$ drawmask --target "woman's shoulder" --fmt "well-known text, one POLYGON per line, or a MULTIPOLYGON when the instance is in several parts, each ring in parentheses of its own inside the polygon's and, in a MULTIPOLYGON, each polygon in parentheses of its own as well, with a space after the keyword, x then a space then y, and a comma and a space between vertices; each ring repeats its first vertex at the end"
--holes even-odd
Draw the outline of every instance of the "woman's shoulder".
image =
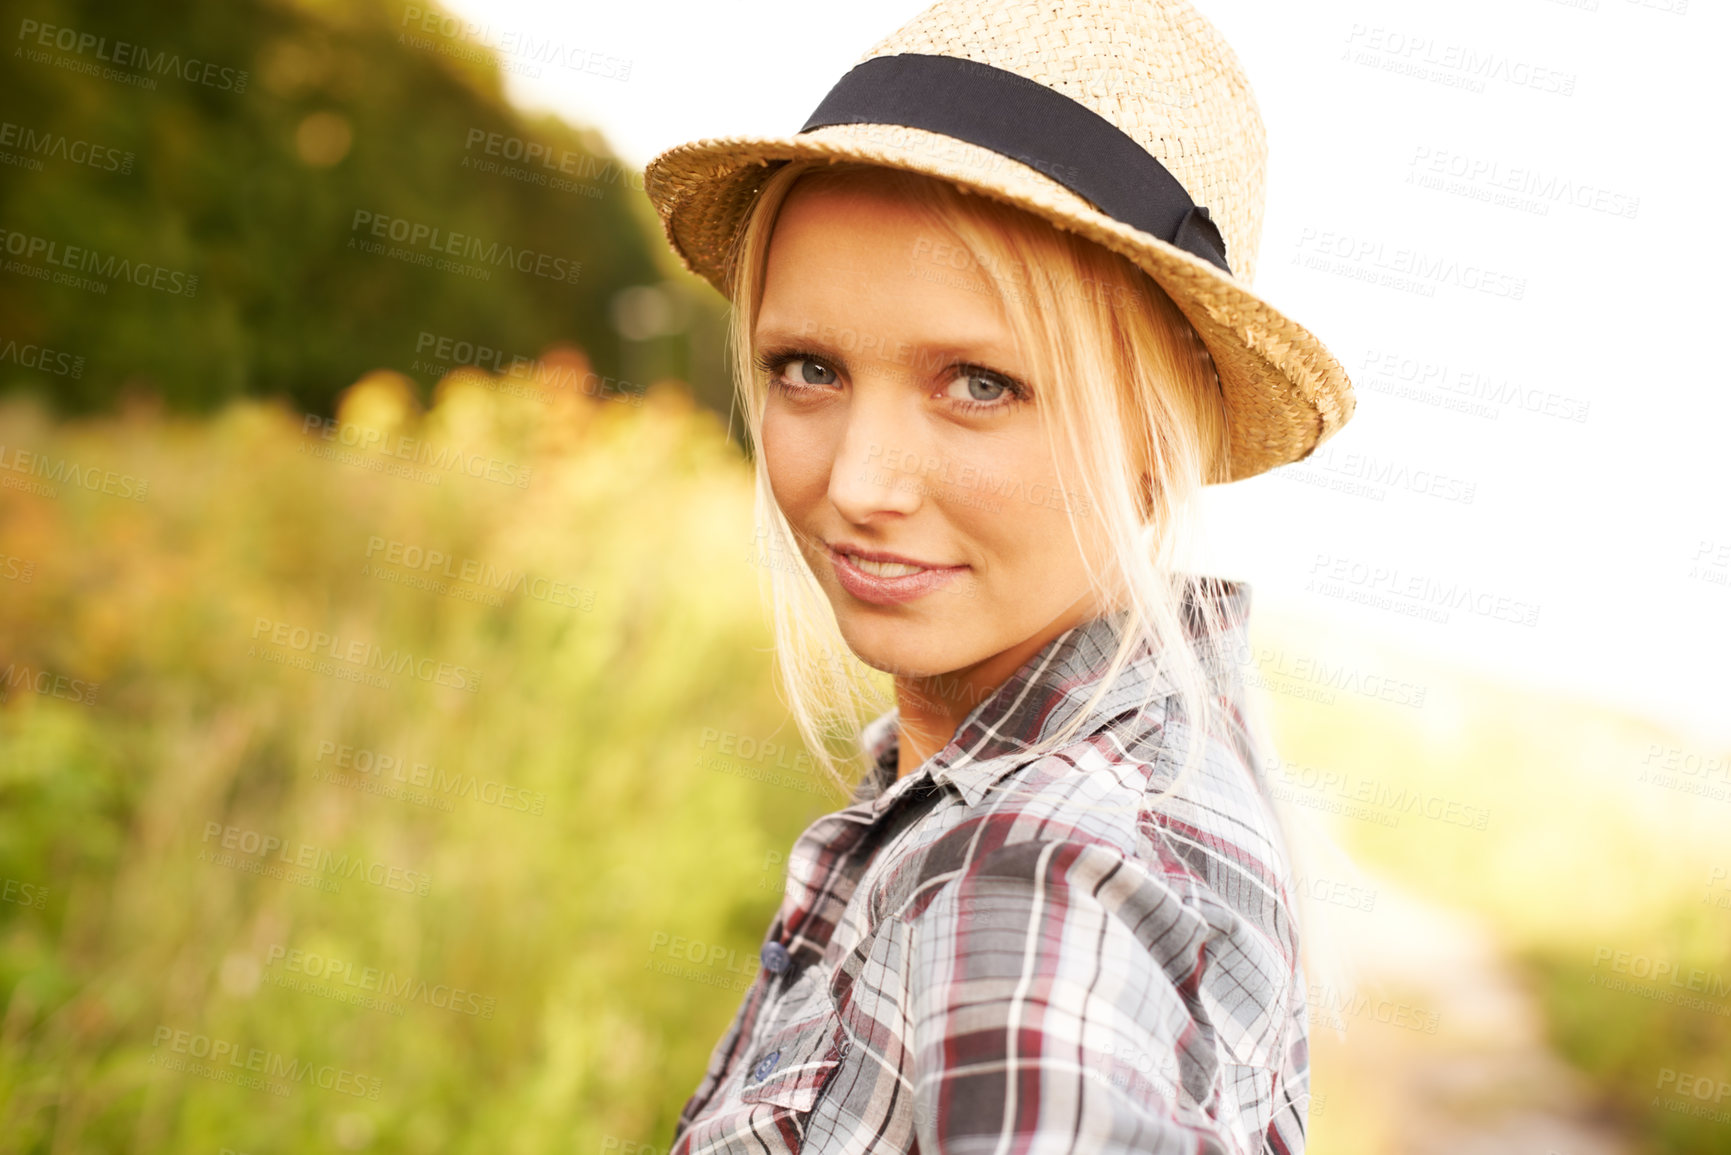
POLYGON ((1095 879, 1102 867, 1117 872, 1110 894, 1132 896, 1133 906, 1171 905, 1170 916, 1207 940, 1240 943, 1236 949, 1265 957, 1258 964, 1282 970, 1296 965, 1298 947, 1286 883, 1291 873, 1279 828, 1239 747, 1216 738, 1205 739, 1200 762, 1171 795, 1158 796, 1177 776, 1176 753, 1166 745, 1168 728, 1157 725, 1131 742, 1124 734, 1098 730, 1042 757, 1009 762, 974 801, 961 791, 946 791, 891 843, 873 882, 872 904, 885 916, 918 917, 944 889, 969 889, 981 879, 1035 871, 1045 886, 1095 879))
POLYGON ((1211 1023, 1226 1062, 1280 1070, 1292 1007, 1302 998, 1295 925, 1280 879, 1285 853, 1264 827, 1259 797, 1228 743, 1209 747, 1201 765, 1177 793, 1155 803, 1149 800, 1170 773, 1164 758, 1133 758, 1095 736, 1010 769, 976 805, 949 791, 888 843, 873 869, 868 901, 878 919, 897 925, 892 941, 931 944, 957 958, 978 951, 1057 951, 1055 935, 1099 942, 1099 919, 1107 918, 1143 948, 1152 965, 1141 974, 1123 970, 1120 981, 1159 983, 1182 999, 1195 1021, 1211 1023))

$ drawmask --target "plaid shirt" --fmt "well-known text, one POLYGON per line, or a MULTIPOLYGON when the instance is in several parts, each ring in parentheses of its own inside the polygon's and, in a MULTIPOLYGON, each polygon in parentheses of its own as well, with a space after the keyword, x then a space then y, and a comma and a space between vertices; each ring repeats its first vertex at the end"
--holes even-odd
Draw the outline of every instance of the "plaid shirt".
MULTIPOLYGON (((1114 614, 1066 630, 970 712, 951 742, 916 771, 897 780, 896 710, 871 721, 861 738, 874 763, 847 808, 813 821, 790 853, 786 897, 764 943, 761 968, 677 1123, 670 1155, 906 1152, 1025 1155, 1070 1151, 1295 1155, 1304 1149, 1308 1102, 1308 1026, 1290 869, 1262 770, 1240 738, 1212 739, 1180 792, 1151 809, 1143 795, 1170 783, 1178 768, 1168 738, 1186 724, 1167 683, 1158 705, 1139 718, 1136 708, 1158 663, 1144 646, 1070 742, 1054 756, 1029 760, 1018 747, 1056 730, 1092 693, 1110 660, 1123 619, 1114 614)), ((1207 592, 1224 610, 1229 638, 1198 638, 1217 691, 1241 720, 1243 687, 1229 657, 1244 652, 1249 586, 1215 579, 1207 592)))

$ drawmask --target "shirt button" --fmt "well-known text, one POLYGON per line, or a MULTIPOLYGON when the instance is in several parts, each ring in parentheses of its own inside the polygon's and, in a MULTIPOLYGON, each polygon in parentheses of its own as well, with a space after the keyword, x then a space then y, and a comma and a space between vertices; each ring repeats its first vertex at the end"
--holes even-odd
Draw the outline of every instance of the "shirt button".
POLYGON ((761 1058, 751 1072, 751 1082, 760 1082, 773 1071, 780 1057, 780 1050, 778 1049, 761 1058))
POLYGON ((790 955, 786 947, 779 942, 772 941, 766 944, 762 949, 760 956, 763 966, 773 974, 779 974, 786 970, 790 962, 790 955))

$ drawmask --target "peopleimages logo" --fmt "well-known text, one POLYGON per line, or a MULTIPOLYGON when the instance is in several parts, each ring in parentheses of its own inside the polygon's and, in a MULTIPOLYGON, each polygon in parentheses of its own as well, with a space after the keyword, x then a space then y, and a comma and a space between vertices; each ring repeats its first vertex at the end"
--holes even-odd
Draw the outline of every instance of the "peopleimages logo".
POLYGON ((311 656, 317 655, 390 674, 407 675, 421 681, 465 690, 472 693, 478 692, 481 682, 481 673, 466 667, 397 649, 386 652, 382 646, 353 638, 345 644, 337 635, 288 622, 260 617, 256 619, 252 635, 254 643, 265 642, 311 656))
POLYGON ((86 705, 95 705, 99 684, 18 663, 9 663, 0 674, 0 703, 9 700, 12 691, 20 688, 32 691, 42 696, 49 696, 86 705))
MULTIPOLYGON (((480 151, 486 155, 583 179, 600 179, 613 183, 623 183, 639 191, 644 190, 644 178, 640 171, 622 166, 617 161, 566 148, 555 149, 547 143, 504 134, 477 127, 468 130, 464 148, 466 152, 480 151)), ((465 155, 463 167, 477 167, 480 163, 465 155)))
POLYGON ((196 295, 199 277, 189 272, 64 242, 0 226, 0 251, 19 260, 8 262, 8 270, 105 294, 109 283, 126 282, 170 295, 192 297, 196 295), (88 274, 102 280, 92 281, 77 274, 88 274))
MULTIPOLYGON (((360 1098, 379 1100, 383 1080, 329 1064, 317 1065, 259 1047, 252 1047, 200 1033, 159 1025, 154 1034, 150 1064, 177 1070, 186 1070, 209 1077, 248 1074, 260 1076, 279 1085, 310 1082, 319 1088, 360 1098), (195 1065, 172 1059, 175 1054, 207 1062, 195 1065), (223 1073, 224 1065, 232 1070, 223 1073)), ((231 1077, 220 1081, 237 1081, 231 1077)))
POLYGON ((149 481, 130 474, 122 474, 110 469, 85 465, 66 458, 53 459, 42 453, 0 443, 0 472, 15 473, 42 479, 45 483, 61 484, 141 502, 148 495, 149 481))
POLYGON ((416 789, 424 789, 439 797, 467 798, 485 804, 536 815, 545 813, 546 794, 459 772, 449 772, 425 762, 411 761, 401 755, 344 745, 328 740, 319 743, 314 762, 323 764, 328 757, 332 766, 346 777, 352 775, 377 781, 389 780, 416 789))
POLYGON ((592 609, 595 591, 564 581, 557 581, 521 570, 503 569, 477 559, 459 557, 447 552, 373 535, 369 539, 365 557, 376 566, 381 557, 391 565, 419 573, 435 575, 454 581, 485 587, 496 592, 518 594, 565 608, 592 609))
POLYGON ((1446 285, 1516 301, 1523 300, 1528 281, 1525 277, 1402 245, 1391 245, 1378 238, 1304 226, 1300 232, 1293 263, 1362 280, 1373 281, 1434 296, 1436 285, 1446 285))
MULTIPOLYGON (((173 76, 185 82, 237 93, 245 92, 249 76, 248 72, 166 50, 153 50, 143 45, 24 18, 20 22, 17 40, 30 46, 88 57, 99 62, 158 76, 173 76)), ((33 60, 42 53, 31 52, 33 60)))
POLYGON ((1360 364, 1361 379, 1383 392, 1395 392, 1415 399, 1435 401, 1453 409, 1496 420, 1499 411, 1489 406, 1515 407, 1530 414, 1553 417, 1580 423, 1586 421, 1591 401, 1524 386, 1504 376, 1495 375, 1470 366, 1452 367, 1446 362, 1390 350, 1372 348, 1360 364))
POLYGON ((0 363, 10 362, 25 368, 56 376, 64 376, 76 379, 81 378, 85 363, 85 357, 26 342, 22 344, 14 339, 8 339, 0 348, 0 363))
POLYGON ((286 978, 270 970, 281 962, 284 974, 298 975, 321 988, 304 992, 323 995, 339 993, 377 996, 394 1007, 404 1002, 415 1002, 450 1013, 492 1019, 496 1009, 496 998, 460 988, 369 966, 358 966, 350 961, 278 944, 268 947, 265 964, 269 980, 276 985, 297 988, 297 980, 286 978))
POLYGON ((377 239, 390 241, 437 256, 461 258, 561 282, 574 283, 579 279, 583 263, 565 257, 485 240, 470 234, 454 232, 424 223, 357 208, 352 217, 351 233, 365 233, 377 239))
MULTIPOLYGON (((41 158, 55 159, 110 172, 131 173, 135 157, 133 152, 9 121, 0 121, 0 148, 21 150, 25 158, 35 163, 20 165, 41 172, 41 158)), ((19 163, 0 154, 0 163, 19 163)))
POLYGON ((1460 609, 1481 617, 1530 627, 1536 626, 1541 606, 1456 580, 1445 581, 1423 574, 1404 571, 1396 566, 1369 563, 1350 558, 1317 553, 1305 590, 1445 623, 1450 611, 1460 609))
MULTIPOLYGON (((1456 190, 1443 182, 1449 178, 1484 194, 1496 193, 1531 199, 1529 203, 1542 215, 1547 215, 1551 204, 1561 202, 1614 217, 1635 218, 1641 198, 1524 165, 1506 165, 1501 160, 1418 144, 1405 181, 1430 188, 1456 190)), ((1520 200, 1509 201, 1509 207, 1527 207, 1520 200)))
MULTIPOLYGON (((301 842, 292 845, 277 835, 249 828, 207 820, 201 841, 208 846, 214 839, 222 849, 262 861, 274 855, 276 861, 341 879, 359 879, 377 887, 426 897, 430 889, 430 875, 354 854, 341 853, 311 843, 301 842)), ((229 865, 207 849, 202 852, 207 860, 229 865)))

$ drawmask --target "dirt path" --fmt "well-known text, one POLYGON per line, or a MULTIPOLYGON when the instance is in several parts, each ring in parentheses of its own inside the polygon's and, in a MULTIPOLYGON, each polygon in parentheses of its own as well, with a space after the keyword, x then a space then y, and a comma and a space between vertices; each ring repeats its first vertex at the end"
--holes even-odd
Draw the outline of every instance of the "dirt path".
POLYGON ((1313 1104, 1309 1149, 1320 1155, 1628 1155, 1634 1148, 1609 1122, 1594 1117, 1589 1084, 1547 1049, 1539 1010, 1485 928, 1470 916, 1433 906, 1380 875, 1365 878, 1375 890, 1374 909, 1330 913, 1344 949, 1359 962, 1360 991, 1350 999, 1312 983, 1313 1104), (1343 1043, 1329 1024, 1345 1028, 1343 1043))

